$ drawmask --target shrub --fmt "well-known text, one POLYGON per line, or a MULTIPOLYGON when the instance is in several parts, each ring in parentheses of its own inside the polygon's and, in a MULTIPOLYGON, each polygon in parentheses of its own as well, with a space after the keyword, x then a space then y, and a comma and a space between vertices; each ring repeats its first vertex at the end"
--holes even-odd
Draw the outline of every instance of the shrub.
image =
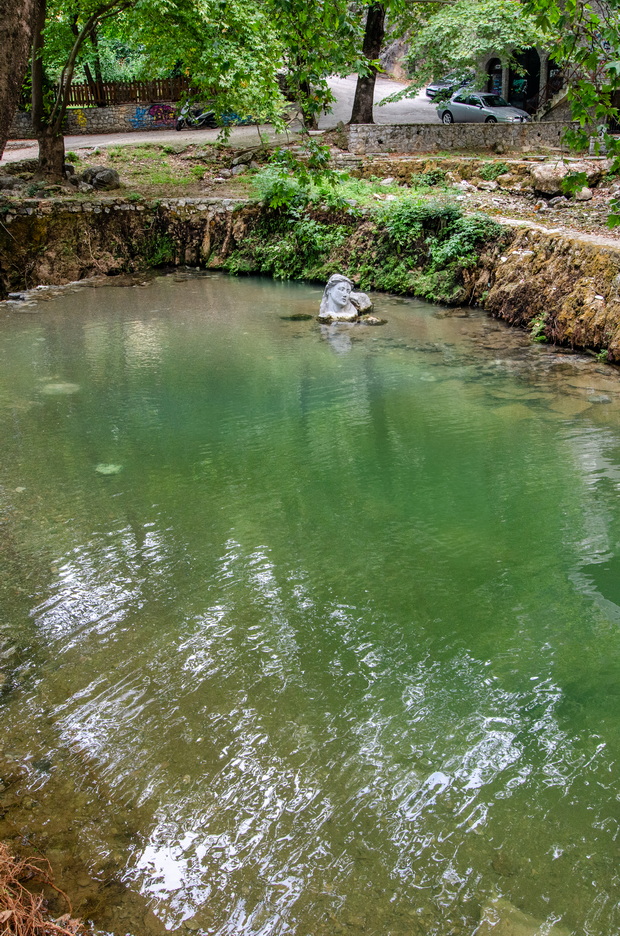
POLYGON ((433 168, 417 175, 413 181, 417 184, 429 186, 436 186, 445 183, 446 179, 446 171, 439 168, 433 168))
POLYGON ((482 167, 479 172, 479 176, 486 181, 496 181, 499 176, 508 172, 510 167, 504 162, 491 162, 482 167))

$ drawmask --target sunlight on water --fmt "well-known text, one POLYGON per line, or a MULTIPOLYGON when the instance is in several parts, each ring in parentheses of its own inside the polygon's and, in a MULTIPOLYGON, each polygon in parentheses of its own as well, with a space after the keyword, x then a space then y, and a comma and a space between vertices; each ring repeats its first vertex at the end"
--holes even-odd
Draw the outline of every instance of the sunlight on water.
POLYGON ((0 838, 17 843, 24 834, 50 857, 78 912, 114 933, 203 932, 220 936, 353 933, 404 934, 535 933, 605 936, 618 931, 618 821, 620 557, 620 384, 615 371, 588 358, 557 355, 478 313, 377 296, 385 327, 325 327, 289 316, 317 312, 320 288, 212 275, 163 277, 136 288, 74 289, 25 316, 14 310, 0 321, 0 417, 3 445, 0 467, 0 717, 0 838))

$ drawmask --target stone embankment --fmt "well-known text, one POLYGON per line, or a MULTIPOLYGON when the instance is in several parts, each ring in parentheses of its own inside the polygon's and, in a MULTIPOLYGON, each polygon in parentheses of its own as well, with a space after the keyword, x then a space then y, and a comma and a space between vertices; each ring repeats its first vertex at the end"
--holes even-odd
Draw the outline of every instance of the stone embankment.
MULTIPOLYGON (((230 260, 251 240, 253 231, 265 216, 265 210, 255 203, 215 198, 171 199, 138 202, 107 196, 85 201, 61 199, 25 199, 0 214, 0 298, 23 289, 70 282, 92 276, 120 274, 168 264, 225 269, 236 267, 230 260)), ((457 269, 458 286, 451 301, 480 306, 513 325, 536 328, 536 334, 560 344, 603 352, 609 362, 620 362, 620 243, 610 238, 550 230, 537 224, 500 219, 505 236, 482 245, 475 263, 457 269)), ((356 244, 372 251, 372 239, 384 236, 368 216, 351 223, 335 251, 328 255, 326 263, 337 270, 342 258, 355 257, 356 244)), ((247 249, 242 269, 249 271, 261 269, 247 262, 247 249)), ((421 256, 417 270, 423 274, 428 259, 421 256)), ((320 223, 331 224, 324 212, 320 223)), ((334 226, 343 218, 334 217, 334 226)))
POLYGON ((427 153, 453 151, 509 153, 514 152, 530 152, 541 149, 561 147, 563 137, 570 124, 566 122, 550 121, 513 124, 498 123, 418 124, 384 125, 378 124, 352 124, 347 127, 347 148, 350 153, 360 155, 375 153, 427 153))

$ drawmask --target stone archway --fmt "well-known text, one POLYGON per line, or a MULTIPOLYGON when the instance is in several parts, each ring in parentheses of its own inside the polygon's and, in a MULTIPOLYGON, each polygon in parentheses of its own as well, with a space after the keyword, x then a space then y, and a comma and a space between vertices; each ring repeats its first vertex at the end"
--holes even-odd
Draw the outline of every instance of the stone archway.
POLYGON ((486 67, 487 77, 486 90, 491 93, 501 95, 503 90, 502 73, 502 64, 499 58, 491 58, 487 63, 486 67))
POLYGON ((515 54, 515 60, 521 67, 519 71, 513 68, 509 69, 508 100, 510 104, 533 113, 537 110, 541 83, 541 59, 538 51, 534 47, 515 54))

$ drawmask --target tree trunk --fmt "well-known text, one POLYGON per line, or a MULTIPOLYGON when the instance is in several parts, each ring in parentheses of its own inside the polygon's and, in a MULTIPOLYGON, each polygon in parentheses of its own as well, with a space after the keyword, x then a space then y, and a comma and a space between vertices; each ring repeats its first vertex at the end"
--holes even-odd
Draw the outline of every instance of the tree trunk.
MULTIPOLYGON (((385 6, 380 3, 373 3, 368 8, 363 47, 363 55, 370 60, 378 60, 385 32, 385 6)), ((372 66, 370 72, 367 76, 358 76, 355 95, 350 123, 373 123, 373 105, 375 84, 377 71, 376 67, 372 66)))
POLYGON ((300 81, 301 102, 300 107, 302 115, 304 126, 307 130, 318 130, 318 121, 316 111, 312 102, 312 89, 308 81, 300 81))
POLYGON ((62 181, 64 177, 64 138, 56 121, 50 123, 45 112, 44 99, 44 86, 45 82, 42 55, 44 40, 43 32, 46 18, 46 0, 38 0, 38 8, 34 31, 32 50, 32 118, 33 128, 37 138, 39 150, 39 163, 35 177, 54 182, 62 181))
POLYGON ((17 109, 23 82, 26 73, 32 40, 36 0, 0 0, 0 159, 8 138, 9 129, 17 109))
POLYGON ((60 133, 53 127, 45 126, 39 132, 37 137, 39 149, 39 164, 36 176, 52 182, 61 182, 64 178, 64 168, 65 156, 64 135, 60 133))
POLYGON ((44 39, 43 34, 46 17, 46 0, 38 0, 33 29, 31 68, 32 118, 34 132, 38 136, 42 129, 44 121, 44 73, 42 57, 44 39))
POLYGON ((91 35, 91 42, 95 54, 94 63, 96 84, 97 90, 96 103, 97 107, 103 107, 107 106, 107 102, 105 92, 103 86, 103 82, 98 42, 98 34, 95 28, 91 35))
MULTIPOLYGON (((91 70, 87 62, 83 63, 83 68, 88 86, 94 102, 97 107, 106 107, 105 97, 103 93, 101 69, 98 47, 98 42, 96 30, 94 30, 90 36, 95 55, 95 77, 93 77, 91 70)), ((71 30, 76 40, 79 35, 78 20, 76 13, 71 20, 71 30)))

